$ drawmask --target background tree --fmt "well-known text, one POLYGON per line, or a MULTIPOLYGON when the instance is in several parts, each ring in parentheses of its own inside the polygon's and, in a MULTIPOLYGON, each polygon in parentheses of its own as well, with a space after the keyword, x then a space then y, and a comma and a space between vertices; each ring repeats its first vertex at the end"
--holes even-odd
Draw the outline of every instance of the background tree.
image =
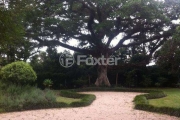
MULTIPOLYGON (((45 51, 47 52, 42 52, 38 53, 29 60, 31 61, 30 63, 33 68, 37 74, 37 84, 40 88, 44 89, 44 87, 43 83, 45 79, 51 79, 53 83, 52 87, 53 89, 72 88, 76 87, 80 87, 84 86, 79 84, 83 83, 86 87, 89 83, 87 82, 89 75, 91 80, 94 76, 92 75, 93 69, 89 70, 92 67, 90 66, 83 65, 77 66, 75 63, 72 67, 68 68, 65 68, 60 65, 59 60, 59 56, 63 53, 58 53, 56 48, 50 47, 45 51)), ((90 80, 90 83, 91 85, 91 81, 90 80)), ((67 50, 66 52, 68 52, 67 50)), ((75 55, 74 56, 75 58, 75 55)))
MULTIPOLYGON (((143 44, 152 48, 150 50, 151 56, 154 51, 162 45, 164 41, 165 41, 171 37, 174 29, 175 28, 171 20, 178 19, 177 16, 180 13, 176 13, 174 7, 178 8, 179 7, 174 5, 175 1, 170 2, 166 0, 167 1, 162 2, 153 0, 138 0, 134 1, 130 0, 91 0, 65 0, 57 1, 59 0, 49 1, 47 0, 41 1, 36 0, 34 4, 35 8, 31 11, 27 17, 27 36, 32 39, 37 41, 39 47, 44 46, 61 46, 80 53, 89 54, 93 55, 93 57, 99 57, 103 55, 107 58, 115 51, 122 47, 139 46, 143 44), (78 46, 69 45, 70 41, 78 41, 78 46), (112 45, 113 41, 117 43, 116 45, 112 45), (168 28, 166 32, 164 28, 168 28)), ((109 81, 107 77, 107 65, 98 65, 98 76, 95 84, 98 86, 103 84, 110 86, 109 81)))
POLYGON ((180 46, 180 27, 177 27, 177 28, 172 40, 166 42, 159 51, 156 52, 156 62, 162 70, 163 71, 165 71, 169 76, 170 74, 171 78, 175 78, 176 82, 177 82, 178 79, 180 83, 180 75, 179 77, 180 71, 180 48, 179 50, 180 46))
POLYGON ((12 0, 10 1, 4 1, 3 5, 4 6, 0 7, 0 64, 3 66, 8 63, 14 62, 14 61, 18 60, 22 60, 26 61, 29 57, 31 54, 32 49, 33 51, 32 44, 26 36, 25 38, 25 32, 24 23, 25 23, 24 19, 26 15, 26 13, 33 7, 25 0, 12 0))

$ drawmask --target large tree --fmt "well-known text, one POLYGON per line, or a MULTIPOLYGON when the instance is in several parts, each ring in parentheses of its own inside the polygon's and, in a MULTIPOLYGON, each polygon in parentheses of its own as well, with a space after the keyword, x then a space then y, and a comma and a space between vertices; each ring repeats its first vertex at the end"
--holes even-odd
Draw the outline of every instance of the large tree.
MULTIPOLYGON (((35 8, 28 14, 27 19, 27 36, 32 39, 39 43, 39 47, 44 46, 61 46, 69 49, 74 51, 86 54, 90 54, 94 57, 101 57, 102 54, 107 58, 115 51, 122 47, 139 46, 143 45, 147 45, 150 49, 149 51, 152 55, 154 51, 162 45, 164 41, 171 38, 173 31, 175 27, 171 21, 178 19, 178 14, 174 10, 179 10, 177 4, 174 4, 175 0, 170 3, 170 1, 166 0, 162 2, 155 0, 55 0, 51 1, 47 0, 35 0, 34 4, 35 8), (73 46, 70 41, 78 41, 78 46, 73 46), (114 42, 117 44, 112 44, 114 42)), ((98 86, 103 84, 110 86, 110 84, 107 75, 107 69, 108 65, 98 65, 98 76, 95 84, 98 86)))

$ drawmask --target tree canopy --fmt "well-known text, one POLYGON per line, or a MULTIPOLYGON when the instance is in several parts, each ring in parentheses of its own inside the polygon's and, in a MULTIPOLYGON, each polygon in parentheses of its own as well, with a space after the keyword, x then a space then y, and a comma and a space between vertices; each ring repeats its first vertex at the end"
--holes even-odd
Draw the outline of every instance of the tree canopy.
POLYGON ((177 27, 176 31, 173 37, 173 39, 168 41, 164 44, 163 45, 160 50, 156 52, 155 56, 157 64, 158 65, 162 68, 166 70, 168 70, 169 75, 170 74, 173 74, 178 75, 180 71, 180 48, 179 50, 180 44, 180 27, 177 27))
POLYGON ((162 42, 172 36, 173 30, 171 30, 175 28, 171 21, 177 19, 177 14, 173 12, 175 9, 171 10, 172 7, 174 7, 172 3, 168 4, 169 1, 160 2, 153 0, 138 0, 134 1, 130 0, 90 0, 66 0, 56 1, 58 0, 51 1, 43 0, 36 3, 36 8, 30 13, 31 19, 30 18, 31 26, 27 31, 30 36, 35 40, 38 41, 40 46, 61 46, 78 52, 92 54, 102 54, 111 53, 115 51, 121 47, 127 47, 149 42, 152 47, 150 50, 154 52, 156 48, 163 44, 162 42), (73 40, 77 40, 79 42, 78 46, 74 46, 67 43, 73 40), (117 44, 115 45, 111 44, 114 40, 117 44), (165 31, 166 27, 169 29, 165 31))
POLYGON ((10 1, 5 1, 2 3, 0 3, 1 4, 0 9, 0 65, 4 65, 8 63, 14 62, 16 60, 22 60, 26 61, 28 59, 33 48, 32 47, 31 41, 26 37, 25 36, 26 31, 25 30, 25 25, 23 25, 27 22, 24 19, 26 15, 26 14, 30 9, 31 8, 26 6, 26 4, 30 4, 25 0, 21 1, 17 0, 12 0, 10 1))

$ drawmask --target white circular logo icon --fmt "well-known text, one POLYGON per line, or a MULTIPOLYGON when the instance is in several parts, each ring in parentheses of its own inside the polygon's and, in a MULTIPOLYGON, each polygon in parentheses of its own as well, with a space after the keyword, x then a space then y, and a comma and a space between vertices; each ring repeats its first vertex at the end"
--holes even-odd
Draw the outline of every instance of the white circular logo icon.
POLYGON ((62 66, 66 68, 67 68, 71 67, 74 63, 74 59, 73 55, 69 54, 71 53, 66 52, 62 53, 62 54, 59 58, 59 62, 61 65, 62 66))

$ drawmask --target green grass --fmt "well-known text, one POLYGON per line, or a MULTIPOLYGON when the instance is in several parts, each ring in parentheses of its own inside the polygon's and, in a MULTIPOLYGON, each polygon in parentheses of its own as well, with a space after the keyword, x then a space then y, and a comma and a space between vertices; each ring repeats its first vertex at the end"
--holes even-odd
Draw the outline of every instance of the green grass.
POLYGON ((162 113, 175 116, 180 117, 180 89, 156 89, 158 88, 150 89, 141 89, 119 88, 110 88, 102 87, 88 88, 69 90, 54 91, 50 90, 46 90, 42 91, 39 89, 35 88, 23 87, 11 86, 6 90, 2 92, 1 90, 0 93, 0 113, 3 112, 19 111, 26 110, 40 109, 51 108, 75 107, 81 107, 89 105, 96 99, 95 95, 84 94, 80 94, 76 92, 91 91, 100 91, 133 92, 139 92, 146 93, 141 95, 137 95, 134 99, 135 107, 135 109, 143 110, 153 112, 162 113))
POLYGON ((155 99, 151 99, 149 100, 149 104, 157 107, 169 107, 176 108, 180 108, 180 89, 158 89, 164 92, 166 95, 167 93, 167 96, 163 98, 155 99))
POLYGON ((153 91, 149 93, 150 94, 141 95, 137 95, 134 100, 135 105, 135 109, 143 110, 147 111, 160 113, 167 114, 173 116, 180 117, 180 93, 180 89, 158 89, 158 91, 156 90, 156 92, 152 92, 156 89, 148 89, 149 90, 153 91))
POLYGON ((9 87, 4 90, 1 90, 0 88, 0 113, 7 112, 19 111, 30 110, 40 109, 55 108, 75 107, 81 107, 90 105, 95 99, 96 98, 95 95, 84 94, 80 94, 75 92, 67 91, 69 90, 59 91, 55 91, 47 89, 43 90, 41 90, 35 87, 29 86, 22 86, 10 85, 9 87))
POLYGON ((74 102, 80 102, 81 99, 70 98, 59 96, 56 98, 57 103, 58 102, 62 102, 68 104, 70 104, 74 102))

